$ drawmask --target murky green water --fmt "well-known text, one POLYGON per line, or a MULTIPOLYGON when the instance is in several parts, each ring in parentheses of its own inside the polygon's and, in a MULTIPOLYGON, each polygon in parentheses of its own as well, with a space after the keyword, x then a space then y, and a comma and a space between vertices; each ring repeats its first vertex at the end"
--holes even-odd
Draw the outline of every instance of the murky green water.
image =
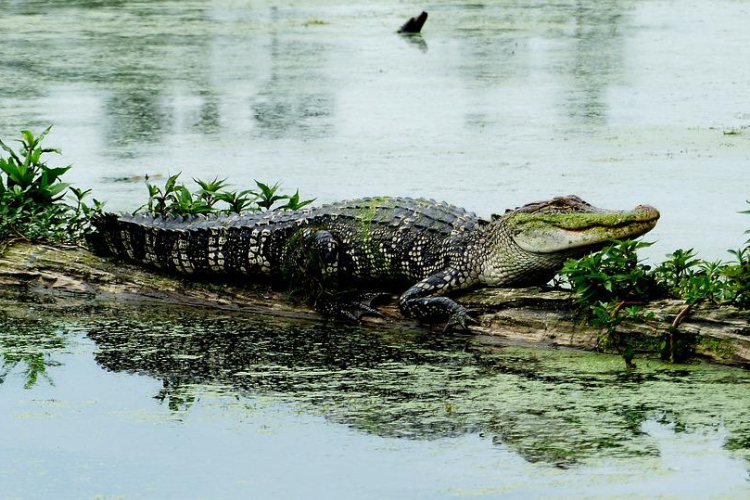
MULTIPOLYGON (((281 180, 322 202, 373 194, 424 196, 450 201, 484 215, 538 199, 572 192, 609 209, 651 203, 663 211, 650 255, 658 257, 676 247, 694 247, 711 259, 742 242, 747 217, 737 214, 748 197, 750 148, 750 101, 747 97, 750 5, 739 1, 591 0, 475 2, 249 1, 2 0, 0 12, 0 137, 13 137, 21 128, 55 126, 49 142, 64 149, 64 161, 75 163, 70 181, 89 187, 114 210, 134 209, 145 199, 142 175, 164 176, 181 170, 186 177, 227 177, 238 187, 257 179, 281 180), (408 17, 423 9, 431 13, 422 38, 402 38, 393 32, 408 17)), ((407 498, 500 497, 747 498, 750 424, 749 375, 738 370, 639 363, 637 373, 624 373, 620 359, 578 353, 479 346, 465 337, 400 337, 380 332, 269 324, 252 318, 183 316, 157 317, 147 312, 137 317, 102 316, 28 323, 5 319, 0 326, 0 430, 0 498, 407 498)))
POLYGON ((147 192, 135 175, 183 172, 185 177, 227 176, 236 186, 247 186, 252 178, 279 179, 322 201, 377 194, 425 196, 450 201, 484 215, 553 195, 576 193, 598 205, 622 209, 649 202, 664 212, 650 253, 658 258, 677 247, 696 247, 709 258, 728 257, 724 249, 740 245, 747 220, 739 213, 748 197, 750 148, 750 65, 746 64, 746 48, 750 43, 750 5, 742 1, 584 0, 433 1, 428 3, 315 0, 277 2, 249 1, 3 0, 0 23, 0 136, 11 137, 22 127, 56 125, 50 141, 64 148, 65 161, 77 164, 71 180, 93 188, 114 209, 133 209, 141 204, 147 192), (393 32, 408 17, 423 9, 431 13, 422 38, 402 38, 393 32))
POLYGON ((91 318, 35 321, 6 318, 0 322, 0 420, 4 437, 0 457, 0 479, 4 498, 90 498, 95 496, 135 498, 529 498, 654 498, 743 498, 750 494, 748 463, 750 456, 750 372, 705 366, 676 366, 641 360, 637 372, 625 372, 621 358, 577 352, 482 345, 465 336, 401 334, 328 326, 278 323, 237 316, 178 311, 167 314, 154 308, 133 316, 104 311, 91 318))

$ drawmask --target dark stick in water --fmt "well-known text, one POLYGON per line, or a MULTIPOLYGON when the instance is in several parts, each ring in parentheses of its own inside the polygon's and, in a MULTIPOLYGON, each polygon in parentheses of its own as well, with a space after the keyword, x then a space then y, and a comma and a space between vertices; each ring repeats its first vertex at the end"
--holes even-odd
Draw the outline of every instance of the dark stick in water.
POLYGON ((398 33, 411 34, 416 34, 420 33, 422 28, 426 21, 428 16, 427 12, 422 11, 419 16, 410 18, 399 30, 398 33))

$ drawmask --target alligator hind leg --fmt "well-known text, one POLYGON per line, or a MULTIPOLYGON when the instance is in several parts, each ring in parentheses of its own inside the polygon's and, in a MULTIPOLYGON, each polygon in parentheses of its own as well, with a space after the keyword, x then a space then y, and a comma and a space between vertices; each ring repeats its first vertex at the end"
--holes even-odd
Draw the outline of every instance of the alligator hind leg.
POLYGON ((293 293, 302 294, 307 301, 312 304, 317 311, 328 317, 358 324, 363 316, 373 316, 382 317, 381 313, 371 306, 382 294, 340 294, 333 292, 339 288, 338 272, 339 244, 335 237, 327 230, 316 230, 306 228, 299 231, 290 241, 288 249, 285 253, 283 271, 286 279, 291 285, 293 293))
POLYGON ((290 239, 283 257, 282 272, 293 292, 301 292, 309 297, 314 296, 336 286, 338 271, 339 243, 329 231, 306 228, 301 230, 290 239))
POLYGON ((453 269, 447 269, 428 277, 410 288, 399 297, 399 307, 405 316, 421 319, 442 321, 447 320, 445 331, 456 329, 463 331, 468 331, 468 324, 479 323, 469 315, 469 310, 442 294, 467 288, 472 285, 471 281, 462 278, 462 274, 458 271, 453 269))

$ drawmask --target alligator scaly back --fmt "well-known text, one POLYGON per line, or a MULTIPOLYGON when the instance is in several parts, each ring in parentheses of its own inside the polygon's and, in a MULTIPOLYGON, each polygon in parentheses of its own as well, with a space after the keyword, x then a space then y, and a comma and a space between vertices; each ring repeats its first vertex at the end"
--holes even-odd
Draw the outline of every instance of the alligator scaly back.
POLYGON ((93 222, 98 231, 97 239, 100 252, 127 258, 144 265, 181 273, 210 275, 225 273, 272 276, 282 273, 286 257, 295 245, 303 244, 304 229, 327 230, 335 233, 335 239, 342 245, 347 268, 355 278, 373 278, 413 279, 422 277, 421 267, 432 262, 435 256, 426 247, 434 243, 468 234, 480 223, 476 215, 459 208, 432 200, 381 197, 360 199, 294 211, 278 211, 229 216, 163 217, 159 216, 103 214, 93 222), (427 261, 419 259, 429 256, 427 261))

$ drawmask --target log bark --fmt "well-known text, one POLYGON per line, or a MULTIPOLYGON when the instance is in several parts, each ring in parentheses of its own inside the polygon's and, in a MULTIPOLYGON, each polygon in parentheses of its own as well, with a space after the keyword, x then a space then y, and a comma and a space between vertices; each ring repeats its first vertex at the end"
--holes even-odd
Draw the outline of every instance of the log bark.
MULTIPOLYGON (((267 284, 255 284, 197 281, 144 269, 126 262, 98 257, 81 248, 18 243, 6 249, 0 260, 0 297, 6 301, 33 300, 35 309, 64 310, 74 306, 116 302, 122 304, 152 303, 239 311, 250 313, 325 322, 325 319, 306 305, 292 300, 286 293, 274 290, 267 284)), ((460 303, 476 311, 480 325, 471 328, 471 333, 487 343, 505 343, 566 347, 594 350, 599 348, 599 330, 584 325, 576 315, 574 299, 567 291, 536 288, 504 289, 485 288, 456 297, 460 303)), ((678 334, 690 339, 699 357, 722 363, 750 366, 750 312, 726 306, 700 305, 693 308, 679 323, 678 334)), ((660 300, 645 305, 655 318, 647 324, 624 324, 617 330, 620 334, 639 339, 644 351, 656 352, 668 329, 684 307, 684 302, 676 300, 660 300)), ((423 325, 401 316, 394 302, 381 308, 386 319, 365 318, 365 323, 391 329, 439 328, 439 325, 423 325)))

